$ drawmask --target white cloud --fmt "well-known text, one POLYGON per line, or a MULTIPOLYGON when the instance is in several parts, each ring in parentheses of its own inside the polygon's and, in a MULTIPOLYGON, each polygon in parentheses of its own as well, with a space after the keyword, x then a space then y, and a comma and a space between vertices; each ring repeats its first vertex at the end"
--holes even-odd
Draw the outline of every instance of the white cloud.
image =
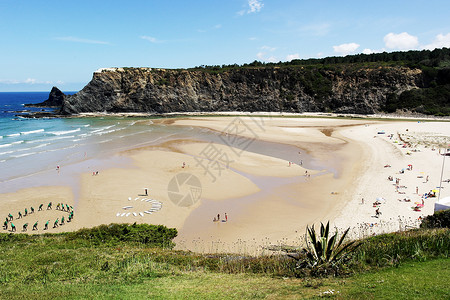
POLYGON ((390 49, 405 50, 409 50, 416 49, 419 44, 417 36, 413 36, 407 33, 408 32, 404 32, 399 34, 389 33, 384 37, 385 46, 390 49))
POLYGON ((164 41, 162 41, 150 36, 140 36, 141 39, 146 40, 152 43, 161 43, 164 41))
POLYGON ((53 82, 51 81, 42 81, 32 78, 28 78, 24 80, 8 79, 0 79, 0 83, 3 84, 13 85, 18 84, 28 84, 32 85, 37 84, 53 84, 53 82))
POLYGON ((247 13, 247 14, 260 12, 264 5, 261 0, 248 0, 248 8, 246 11, 245 9, 238 12, 237 14, 241 16, 247 13))
POLYGON ((265 55, 266 54, 262 52, 258 52, 256 55, 256 57, 260 60, 264 60, 265 55))
POLYGON ((263 52, 258 52, 256 55, 256 56, 259 61, 268 62, 277 62, 280 60, 277 57, 273 56, 266 57, 267 53, 263 52))
POLYGON ((276 50, 278 48, 267 46, 262 46, 261 49, 264 50, 269 51, 271 52, 276 50))
POLYGON ((298 53, 294 53, 296 54, 291 54, 287 55, 286 59, 287 61, 291 61, 295 59, 300 59, 300 57, 298 53))
POLYGON ((253 13, 258 12, 261 10, 264 5, 261 0, 248 0, 248 4, 250 8, 249 9, 247 12, 249 13, 253 13))
POLYGON ((349 43, 345 44, 342 44, 337 46, 333 46, 334 51, 339 54, 342 55, 347 55, 353 53, 358 49, 360 45, 355 43, 349 43))
POLYGON ((387 50, 384 49, 384 48, 376 50, 376 49, 365 48, 361 53, 364 54, 368 54, 381 53, 387 50))
POLYGON ((64 37, 58 37, 54 38, 55 40, 72 42, 90 44, 102 44, 107 45, 110 43, 103 41, 93 40, 81 38, 70 36, 66 36, 64 37))
POLYGON ((429 50, 433 50, 437 48, 441 48, 445 47, 450 48, 450 33, 449 33, 445 35, 443 34, 439 34, 437 35, 432 43, 424 46, 423 48, 429 50))

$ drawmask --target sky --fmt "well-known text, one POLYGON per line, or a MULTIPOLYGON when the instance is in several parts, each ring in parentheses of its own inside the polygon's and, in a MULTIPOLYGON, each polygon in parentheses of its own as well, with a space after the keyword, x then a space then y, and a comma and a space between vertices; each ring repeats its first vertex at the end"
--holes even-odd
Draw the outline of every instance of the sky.
POLYGON ((363 53, 417 50, 450 47, 450 0, 379 0, 375 1, 347 0, 193 0, 132 0, 122 1, 82 0, 73 1, 57 0, 0 0, 0 92, 13 91, 49 91, 54 85, 65 91, 79 91, 91 80, 93 72, 99 68, 116 67, 186 68, 204 65, 241 64, 257 61, 269 62, 288 61, 299 58, 315 58, 363 53))

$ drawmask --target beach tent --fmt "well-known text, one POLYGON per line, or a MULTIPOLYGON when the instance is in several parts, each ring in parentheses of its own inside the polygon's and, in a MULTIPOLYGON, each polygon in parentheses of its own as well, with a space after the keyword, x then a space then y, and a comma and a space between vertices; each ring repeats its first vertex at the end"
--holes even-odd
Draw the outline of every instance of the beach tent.
POLYGON ((434 212, 442 210, 450 209, 450 196, 448 197, 447 197, 440 199, 440 201, 435 203, 435 207, 434 212))

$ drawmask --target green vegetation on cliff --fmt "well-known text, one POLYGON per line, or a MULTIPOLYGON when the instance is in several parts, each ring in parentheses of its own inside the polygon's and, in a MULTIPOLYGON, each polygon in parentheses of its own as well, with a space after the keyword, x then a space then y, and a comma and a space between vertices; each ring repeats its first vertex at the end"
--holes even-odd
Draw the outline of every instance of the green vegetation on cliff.
MULTIPOLYGON (((390 113, 400 110, 404 110, 431 115, 450 115, 450 48, 442 48, 442 49, 415 51, 350 55, 343 57, 330 57, 314 59, 296 59, 289 62, 267 63, 257 61, 242 65, 202 66, 193 68, 190 70, 202 70, 209 73, 229 72, 234 70, 258 68, 302 68, 301 76, 297 74, 295 80, 299 80, 306 88, 308 95, 316 95, 320 99, 332 93, 330 78, 322 76, 328 72, 343 72, 350 74, 366 69, 387 69, 397 67, 404 67, 412 69, 418 69, 422 71, 422 76, 417 88, 397 93, 389 93, 385 104, 380 107, 382 111, 390 113)), ((373 81, 366 84, 367 89, 377 84, 373 81)), ((333 111, 333 106, 327 108, 333 111)))

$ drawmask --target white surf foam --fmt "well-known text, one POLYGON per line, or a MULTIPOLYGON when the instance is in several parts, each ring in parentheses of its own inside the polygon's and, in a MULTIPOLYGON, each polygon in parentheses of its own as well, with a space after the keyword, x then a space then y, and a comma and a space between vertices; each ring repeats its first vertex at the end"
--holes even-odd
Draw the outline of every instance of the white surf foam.
POLYGON ((30 153, 26 153, 17 155, 12 155, 12 157, 17 158, 23 157, 35 154, 37 154, 37 152, 28 152, 30 153))
POLYGON ((30 131, 20 132, 21 135, 33 134, 34 133, 44 132, 46 130, 42 129, 37 129, 39 130, 34 130, 30 131))
POLYGON ((51 134, 59 136, 59 135, 63 135, 77 132, 81 130, 81 128, 78 128, 74 130, 63 131, 59 131, 49 132, 51 134))

